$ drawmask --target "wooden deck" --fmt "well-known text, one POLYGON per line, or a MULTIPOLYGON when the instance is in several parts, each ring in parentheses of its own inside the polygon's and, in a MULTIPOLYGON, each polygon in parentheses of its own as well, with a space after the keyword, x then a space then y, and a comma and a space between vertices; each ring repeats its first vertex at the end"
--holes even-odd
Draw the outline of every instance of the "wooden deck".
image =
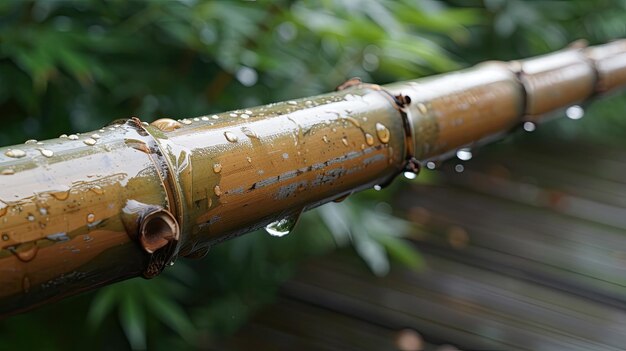
POLYGON ((309 262, 283 288, 278 302, 260 313, 252 322, 224 345, 227 350, 394 350, 404 340, 422 341, 424 350, 448 350, 456 348, 464 350, 626 350, 626 151, 568 143, 550 144, 531 142, 519 142, 489 148, 465 164, 464 173, 454 172, 454 160, 440 169, 442 182, 432 185, 414 185, 397 200, 394 210, 418 225, 412 239, 426 260, 426 268, 416 272, 396 266, 385 278, 376 278, 352 253, 341 252, 309 262))

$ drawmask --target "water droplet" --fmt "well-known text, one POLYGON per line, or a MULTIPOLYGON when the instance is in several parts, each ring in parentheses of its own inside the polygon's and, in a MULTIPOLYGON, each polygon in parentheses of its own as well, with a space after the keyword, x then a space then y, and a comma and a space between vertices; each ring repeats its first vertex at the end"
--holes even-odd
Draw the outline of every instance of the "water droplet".
POLYGON ((380 185, 376 185, 372 188, 374 188, 374 190, 378 191, 382 190, 382 187, 380 185))
POLYGON ((344 119, 348 121, 358 128, 362 127, 361 126, 359 121, 352 117, 344 117, 344 119))
POLYGON ((213 165, 213 169, 214 173, 220 173, 222 169, 222 165, 218 163, 216 163, 213 165))
POLYGON ((437 164, 436 163, 432 161, 428 161, 426 164, 426 167, 429 169, 434 170, 437 166, 437 164))
POLYGON ((346 137, 343 137, 342 139, 342 143, 346 146, 348 146, 348 141, 346 137))
POLYGON ((220 118, 219 117, 218 115, 212 115, 211 118, 216 120, 220 118))
POLYGON ((463 149, 459 149, 456 154, 457 158, 463 161, 467 161, 471 159, 473 155, 472 154, 471 150, 468 148, 461 148, 463 149))
POLYGON ((90 224, 94 222, 96 218, 94 214, 93 213, 89 213, 86 218, 88 224, 89 222, 90 224))
POLYGON ((367 144, 367 145, 372 146, 374 143, 374 138, 371 134, 367 133, 365 133, 365 140, 367 144))
POLYGON ((236 113, 230 113, 229 115, 232 117, 238 117, 238 114, 236 113))
POLYGON ((528 121, 523 123, 523 129, 527 132, 531 132, 535 131, 536 127, 535 123, 528 121))
POLYGON ((163 118, 152 122, 151 125, 164 132, 168 132, 173 131, 182 127, 181 123, 175 120, 168 118, 163 118))
POLYGON ((287 153, 283 153, 282 157, 284 158, 282 159, 288 159, 289 158, 289 154, 287 153))
POLYGON ((11 175, 15 174, 15 171, 12 169, 5 169, 1 171, 0 174, 5 175, 11 175))
POLYGON ((35 216, 32 214, 30 214, 26 217, 29 222, 34 222, 35 220, 35 216))
POLYGON ((92 133, 91 138, 96 139, 96 140, 101 138, 102 137, 98 134, 93 134, 92 133))
POLYGON ((2 240, 4 241, 8 241, 9 240, 9 236, 7 234, 3 234, 2 236, 2 240))
POLYGON ((58 190, 50 192, 49 194, 56 199, 62 201, 67 200, 70 194, 70 190, 68 187, 67 190, 58 190))
POLYGON ((456 164, 454 168, 457 173, 462 173, 464 170, 464 166, 461 164, 456 164))
POLYGON ((83 143, 89 146, 92 146, 96 144, 98 142, 94 139, 90 138, 83 140, 83 143))
POLYGON ((54 152, 52 150, 41 148, 36 149, 44 156, 48 158, 50 158, 54 156, 54 152))
POLYGON ((403 174, 405 178, 411 180, 415 179, 417 175, 415 173, 411 172, 404 172, 403 174))
POLYGON ((48 213, 47 209, 43 207, 41 207, 40 209, 39 207, 39 212, 42 216, 46 216, 48 213))
POLYGON ((34 139, 30 139, 24 142, 26 143, 23 144, 36 144, 37 142, 38 141, 34 139))
MULTIPOLYGON (((68 136, 68 139, 73 140, 77 140, 79 139, 77 135, 73 134, 72 134, 68 136)), ((114 131, 114 128, 113 129, 114 131)))
POLYGON ((198 118, 193 118, 194 123, 195 122, 199 122, 201 120, 198 118))
POLYGON ((246 157, 246 159, 248 163, 252 163, 252 161, 251 157, 247 156, 249 157, 246 157))
POLYGON ((214 192, 216 196, 220 197, 222 194, 221 187, 220 189, 219 185, 216 185, 214 188, 214 192))
POLYGON ((376 123, 375 127, 376 127, 377 136, 382 143, 388 143, 390 139, 390 133, 386 126, 380 123, 376 123))
POLYGON ((105 193, 104 189, 103 189, 99 186, 96 185, 92 187, 91 186, 90 191, 91 191, 98 195, 103 195, 105 193))
POLYGON ((180 122, 185 125, 189 125, 192 124, 192 121, 188 119, 184 119, 180 122))
POLYGON ((26 156, 26 154, 23 150, 17 149, 10 149, 4 153, 6 154, 5 155, 12 158, 21 158, 26 156))
POLYGON ((244 113, 240 115, 241 118, 246 119, 250 118, 250 115, 245 113, 244 113))
POLYGON ((581 119, 584 115, 584 110, 581 106, 575 105, 568 107, 566 111, 566 116, 572 120, 576 120, 581 119))
POLYGON ((341 196, 333 200, 333 202, 338 203, 342 202, 343 201, 348 198, 351 194, 352 193, 348 193, 346 194, 341 196))
POLYGON ((298 214, 294 215, 291 215, 276 221, 269 224, 265 227, 265 231, 272 236, 278 237, 282 237, 288 234, 292 231, 296 224, 300 215, 298 214))
POLYGON ((22 244, 15 248, 16 249, 11 250, 18 258, 19 259, 24 262, 28 262, 35 258, 36 255, 38 251, 38 247, 32 242, 28 243, 22 244))
POLYGON ((244 127, 241 129, 244 134, 245 135, 250 138, 254 138, 259 139, 259 137, 255 132, 251 130, 247 127, 244 127))
POLYGON ((297 102, 295 101, 288 101, 287 103, 290 105, 297 105, 297 102))
POLYGON ((68 138, 68 135, 67 134, 63 134, 58 137, 60 138, 68 138))
POLYGON ((238 141, 238 137, 233 133, 229 131, 225 131, 227 132, 224 132, 224 135, 227 140, 234 143, 238 141))
POLYGON ((322 138, 322 139, 325 143, 329 143, 329 140, 327 136, 325 134, 322 138))
POLYGON ((27 293, 30 291, 31 282, 30 284, 30 278, 29 280, 28 276, 24 276, 22 284, 23 290, 26 294, 27 293))

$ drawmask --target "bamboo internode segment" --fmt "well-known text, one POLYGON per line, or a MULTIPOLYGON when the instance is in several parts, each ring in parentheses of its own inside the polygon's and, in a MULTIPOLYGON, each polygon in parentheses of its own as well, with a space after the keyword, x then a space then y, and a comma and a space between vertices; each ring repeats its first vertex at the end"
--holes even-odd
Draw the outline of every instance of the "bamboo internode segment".
POLYGON ((387 85, 383 88, 395 96, 408 96, 411 102, 402 108, 409 121, 412 150, 412 155, 420 160, 447 158, 451 151, 495 137, 527 121, 537 121, 543 114, 581 102, 597 94, 607 92, 626 85, 626 40, 620 40, 608 44, 587 48, 574 47, 543 56, 512 62, 488 62, 463 71, 387 85))
POLYGON ((444 157, 454 150, 502 135, 524 121, 537 119, 538 115, 575 103, 626 84, 626 41, 620 41, 593 48, 574 48, 546 56, 508 63, 490 62, 465 71, 412 81, 380 86, 352 81, 335 93, 179 121, 164 118, 149 125, 134 118, 82 135, 72 135, 42 142, 33 141, 0 149, 0 314, 13 312, 46 301, 134 276, 154 277, 179 256, 200 257, 214 244, 280 220, 288 224, 303 211, 375 185, 386 184, 408 166, 416 167, 418 161, 444 157))

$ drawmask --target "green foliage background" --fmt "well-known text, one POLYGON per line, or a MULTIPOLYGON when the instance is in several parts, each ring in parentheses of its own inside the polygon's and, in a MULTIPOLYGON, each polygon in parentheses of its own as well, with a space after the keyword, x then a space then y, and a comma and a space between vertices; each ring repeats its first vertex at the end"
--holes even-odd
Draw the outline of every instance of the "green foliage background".
MULTIPOLYGON (((0 1, 0 145, 16 144, 30 138, 45 139, 64 133, 96 129, 114 119, 135 116, 147 121, 163 117, 184 118, 316 94, 333 89, 347 78, 359 75, 364 81, 383 83, 458 69, 488 59, 512 59, 554 51, 581 37, 595 44, 626 36, 626 0, 523 1, 519 0, 413 0, 261 1, 256 2, 187 0, 181 1, 60 1, 0 1)), ((390 259, 418 268, 421 257, 401 240, 411 225, 391 216, 390 200, 403 183, 398 182, 383 192, 367 192, 341 204, 328 205, 304 217, 295 233, 281 240, 256 232, 215 248, 203 261, 180 261, 162 276, 150 281, 135 279, 0 321, 0 349, 69 349, 73 348, 128 349, 210 349, 216 341, 235 332, 259 306, 272 302, 279 284, 290 277, 300 260, 351 245, 376 275, 388 272, 390 259)), ((557 122, 545 132, 541 130, 531 137, 589 138, 597 142, 622 144, 626 133, 626 98, 619 96, 592 107, 586 115, 599 116, 571 123, 557 122)))

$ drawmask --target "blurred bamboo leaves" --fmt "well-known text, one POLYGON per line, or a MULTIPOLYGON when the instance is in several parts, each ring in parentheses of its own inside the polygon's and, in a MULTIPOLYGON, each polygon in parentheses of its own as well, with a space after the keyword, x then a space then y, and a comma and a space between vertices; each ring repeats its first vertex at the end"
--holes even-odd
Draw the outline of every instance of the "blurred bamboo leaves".
MULTIPOLYGON (((557 49, 580 37, 597 43, 626 35, 626 1, 422 0, 349 0, 327 1, 291 0, 249 2, 185 0, 128 1, 25 1, 0 1, 0 145, 15 144, 31 138, 51 138, 63 133, 93 130, 114 119, 135 115, 147 121, 163 117, 187 117, 311 95, 330 90, 349 77, 358 76, 367 81, 383 83, 456 69, 487 59, 512 59, 557 49)), ((203 261, 180 261, 153 281, 130 280, 0 323, 0 348, 60 349, 93 347, 100 340, 102 349, 187 349, 210 348, 215 340, 238 329, 256 309, 274 300, 279 285, 291 276, 300 262, 313 255, 321 255, 339 247, 352 246, 375 274, 384 275, 390 268, 390 261, 397 261, 417 269, 423 265, 420 255, 401 238, 412 232, 411 224, 394 217, 388 203, 403 186, 397 181, 384 191, 363 193, 342 203, 325 206, 303 217, 294 233, 282 239, 256 232, 216 247, 203 261), (40 330, 40 338, 31 338, 32 329, 40 330), (67 325, 74 330, 68 342, 67 325)), ((624 111, 622 99, 603 111, 622 121, 617 111, 624 111)), ((589 119, 583 119, 586 129, 608 130, 589 119)))

